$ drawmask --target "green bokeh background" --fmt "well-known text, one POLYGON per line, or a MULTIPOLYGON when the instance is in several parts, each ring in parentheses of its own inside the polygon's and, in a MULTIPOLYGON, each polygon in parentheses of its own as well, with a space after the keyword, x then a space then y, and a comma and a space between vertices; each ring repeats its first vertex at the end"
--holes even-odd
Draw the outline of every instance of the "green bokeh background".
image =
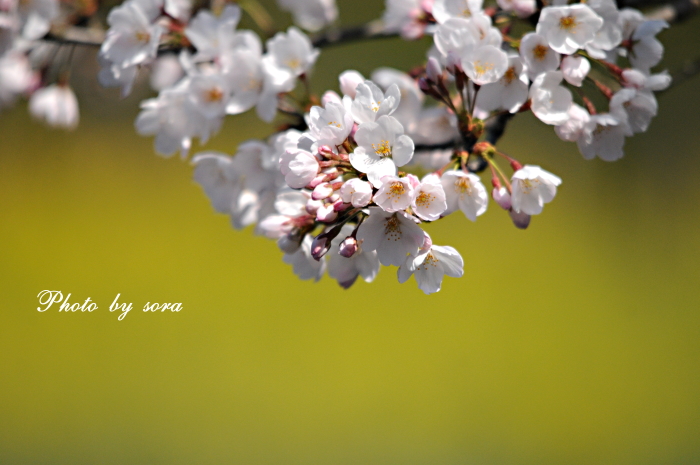
MULTIPOLYGON (((538 164, 564 178, 558 196, 526 231, 518 231, 495 205, 474 224, 458 214, 429 227, 435 243, 455 246, 465 258, 465 277, 445 280, 442 292, 425 297, 412 281, 399 286, 393 268, 383 268, 374 284, 358 283, 347 292, 327 277, 317 284, 297 280, 273 243, 247 231, 233 231, 224 215, 215 215, 186 163, 153 155, 152 139, 138 137, 132 127, 143 92, 119 102, 115 91, 98 89, 93 76, 94 51, 76 57, 87 72, 73 77, 82 101, 82 124, 73 134, 48 129, 30 119, 23 103, 0 117, 0 464, 688 464, 700 462, 700 226, 698 174, 700 147, 700 80, 688 81, 659 96, 660 113, 648 132, 627 141, 625 159, 615 163, 582 160, 574 144, 561 143, 550 128, 525 115, 515 119, 499 147, 524 161, 538 164), (101 308, 91 314, 38 313, 36 295, 45 288, 72 294, 72 301, 95 300, 101 308), (181 313, 145 314, 140 309, 147 302, 183 302, 181 313), (136 307, 122 322, 106 309, 117 294, 136 307)), ((353 67, 368 75, 377 66, 409 67, 422 58, 426 44, 389 40, 324 50, 313 82, 317 92, 333 86, 338 72, 353 67)), ((700 39, 698 18, 661 34, 667 46, 666 66, 673 71, 694 54, 700 39)), ((248 116, 231 118, 208 147, 232 153, 242 140, 268 135, 269 128, 248 116)), ((340 1, 341 17, 349 25, 380 16, 381 2, 340 1)))

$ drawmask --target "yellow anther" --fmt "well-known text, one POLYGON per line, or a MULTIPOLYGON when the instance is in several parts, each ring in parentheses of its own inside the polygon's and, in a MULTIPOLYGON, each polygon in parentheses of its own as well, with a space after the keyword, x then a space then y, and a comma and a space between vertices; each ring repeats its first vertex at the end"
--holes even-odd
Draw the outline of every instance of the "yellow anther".
POLYGON ((395 181, 390 184, 387 195, 391 198, 394 198, 394 201, 397 201, 405 192, 405 188, 403 183, 399 181, 395 181))
POLYGON ((372 148, 374 149, 376 154, 382 157, 388 157, 392 155, 391 148, 388 141, 384 140, 383 140, 378 144, 372 144, 372 148))
POLYGON ((574 17, 572 16, 566 16, 568 17, 561 18, 559 24, 560 29, 571 31, 578 27, 578 23, 574 17))
POLYGON ((540 44, 537 44, 532 51, 535 59, 539 61, 540 61, 544 60, 547 55, 548 51, 548 47, 544 45, 540 44))
POLYGON ((396 241, 400 239, 402 232, 400 227, 400 223, 396 215, 393 215, 385 221, 385 229, 384 233, 388 240, 392 240, 396 241))
POLYGON ((505 79, 506 84, 510 84, 512 81, 516 79, 515 67, 510 67, 506 72, 504 76, 504 81, 505 79))
POLYGON ((439 261, 432 253, 428 253, 423 263, 417 268, 422 268, 427 271, 429 266, 437 267, 436 266, 439 261))
POLYGON ((482 64, 481 60, 478 60, 474 62, 474 66, 475 72, 477 76, 481 76, 483 75, 494 68, 494 64, 492 63, 488 63, 482 64))
POLYGON ((471 184, 467 178, 461 177, 455 182, 455 187, 458 193, 470 195, 471 197, 472 192, 472 188, 471 184))
POLYGON ((151 37, 149 33, 147 32, 139 31, 135 33, 135 37, 137 41, 145 43, 149 42, 151 37))
POLYGON ((416 205, 422 207, 429 207, 435 198, 435 196, 426 192, 421 192, 417 197, 415 201, 416 205))
POLYGON ((205 98, 206 101, 211 103, 214 102, 218 102, 222 100, 224 95, 222 90, 217 87, 214 87, 206 91, 205 98))
POLYGON ((530 179, 532 180, 525 179, 521 179, 520 182, 521 189, 524 194, 528 194, 536 187, 541 183, 538 179, 530 179))

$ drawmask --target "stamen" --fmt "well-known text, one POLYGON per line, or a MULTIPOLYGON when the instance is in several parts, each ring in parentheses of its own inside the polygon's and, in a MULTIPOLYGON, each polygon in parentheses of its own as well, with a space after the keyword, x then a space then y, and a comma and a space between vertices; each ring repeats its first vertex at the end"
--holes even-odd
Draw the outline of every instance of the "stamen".
POLYGON ((525 179, 521 179, 520 182, 521 189, 524 194, 528 194, 541 183, 538 179, 530 179, 532 180, 525 179))
POLYGON ((440 261, 431 253, 430 254, 429 252, 424 261, 418 268, 427 271, 429 266, 437 267, 437 263, 440 261))
POLYGON ((384 233, 388 240, 392 240, 397 241, 401 239, 402 232, 400 227, 400 223, 396 215, 392 215, 391 217, 386 220, 384 233))
POLYGON ((472 195, 472 187, 470 181, 466 178, 459 178, 455 183, 455 187, 457 192, 461 194, 465 194, 465 193, 470 196, 472 195))
POLYGON ((474 64, 474 68, 477 76, 481 76, 483 75, 494 68, 494 64, 492 63, 488 63, 484 64, 479 60, 477 60, 474 64))
POLYGON ((566 16, 568 17, 561 18, 559 23, 560 29, 566 30, 568 31, 572 31, 578 27, 578 23, 574 17, 572 16, 566 16))
POLYGON ((540 44, 537 44, 532 51, 533 55, 536 60, 540 61, 544 60, 548 52, 548 47, 544 45, 540 44))
POLYGON ((217 102, 221 101, 223 98, 223 91, 217 87, 215 87, 208 90, 205 95, 205 100, 210 103, 217 102))
POLYGON ((403 183, 399 181, 396 181, 391 183, 388 189, 387 196, 395 202, 399 200, 401 196, 403 196, 405 192, 405 188, 403 183))
POLYGON ((435 196, 426 192, 422 191, 417 197, 415 201, 416 205, 422 207, 428 208, 431 204, 435 198, 435 196))
POLYGON ((512 81, 516 79, 516 75, 514 67, 510 67, 506 72, 504 76, 504 81, 505 79, 506 84, 510 84, 512 81))
POLYGON ((151 37, 149 33, 147 32, 139 31, 135 33, 135 37, 137 41, 145 43, 149 42, 151 37))
POLYGON ((388 141, 387 140, 383 140, 378 144, 372 144, 372 148, 376 151, 374 152, 381 157, 388 157, 392 155, 391 148, 388 141))

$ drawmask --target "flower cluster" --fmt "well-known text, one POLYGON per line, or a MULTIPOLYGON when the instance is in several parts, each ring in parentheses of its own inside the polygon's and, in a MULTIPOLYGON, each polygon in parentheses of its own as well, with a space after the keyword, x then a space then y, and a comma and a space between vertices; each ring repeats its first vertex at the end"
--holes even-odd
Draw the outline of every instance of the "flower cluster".
MULTIPOLYGON (((254 225, 256 233, 274 239, 299 278, 319 280, 325 272, 346 289, 359 278, 372 282, 382 266, 396 266, 399 283, 413 276, 424 293, 439 292, 444 276, 461 277, 465 263, 455 248, 435 245, 423 226, 460 210, 472 222, 487 211, 490 196, 518 228, 525 229, 555 196, 562 179, 534 164, 525 164, 495 147, 509 119, 518 113, 531 112, 565 141, 576 142, 584 158, 612 161, 622 157, 625 138, 647 130, 658 108, 654 93, 670 86, 669 73, 652 71, 660 63, 664 48, 655 36, 668 26, 664 21, 648 21, 637 9, 619 9, 613 0, 594 0, 571 4, 557 0, 539 8, 535 0, 500 0, 484 9, 483 0, 387 0, 383 34, 392 31, 408 39, 433 36, 424 64, 407 73, 389 68, 376 69, 368 79, 354 69, 339 75, 339 93, 328 91, 319 98, 311 93, 309 80, 320 51, 305 33, 293 26, 264 41, 254 31, 237 29, 244 10, 236 4, 212 2, 212 9, 194 9, 190 0, 127 0, 109 12, 107 30, 99 51, 100 82, 129 94, 140 71, 151 70, 150 83, 158 95, 143 102, 135 124, 139 134, 155 136, 156 153, 187 156, 196 137, 202 144, 219 131, 225 117, 254 109, 261 120, 277 124, 277 130, 267 141, 251 140, 240 145, 235 156, 213 152, 197 153, 192 159, 195 181, 202 186, 216 211, 229 215, 235 229, 254 225), (488 172, 490 189, 481 179, 488 172)), ((20 94, 30 95, 30 112, 53 126, 75 127, 79 109, 64 66, 53 72, 54 53, 37 39, 50 37, 57 24, 70 25, 77 6, 55 0, 0 0, 0 108, 11 104, 20 94)), ((335 0, 277 0, 299 26, 314 33, 337 20, 335 0)), ((90 1, 80 1, 80 15, 89 16, 90 1)))
MULTIPOLYGON (((223 117, 227 114, 238 114, 255 107, 262 120, 271 121, 277 112, 277 94, 291 91, 297 77, 308 71, 316 57, 306 55, 312 49, 308 37, 296 28, 277 35, 266 44, 267 53, 263 55, 263 43, 253 31, 236 31, 241 15, 239 5, 214 6, 215 12, 200 8, 195 15, 192 0, 127 0, 110 11, 107 17, 108 27, 97 58, 101 68, 97 77, 104 87, 120 87, 122 97, 129 95, 140 71, 151 70, 151 87, 160 93, 159 98, 143 102, 144 111, 137 123, 138 133, 156 136, 156 152, 169 155, 179 150, 185 154, 194 136, 204 142, 219 129, 223 117), (311 61, 297 61, 300 56, 308 57, 311 61)), ((11 105, 22 95, 30 98, 30 113, 52 126, 71 130, 77 126, 79 118, 78 102, 70 85, 70 63, 75 45, 66 46, 66 53, 56 53, 54 33, 71 32, 71 27, 95 15, 98 5, 95 0, 2 0, 0 4, 0 110, 11 105)), ((327 26, 337 19, 335 0, 278 0, 279 6, 291 12, 298 24, 309 31, 315 31, 327 26)), ((100 31, 88 29, 88 36, 100 35, 100 31)))

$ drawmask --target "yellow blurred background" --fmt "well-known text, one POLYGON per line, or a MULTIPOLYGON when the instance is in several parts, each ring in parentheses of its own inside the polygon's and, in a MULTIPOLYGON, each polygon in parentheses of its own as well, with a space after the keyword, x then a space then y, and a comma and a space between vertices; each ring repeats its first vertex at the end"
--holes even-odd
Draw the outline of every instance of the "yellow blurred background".
MULTIPOLYGON (((441 293, 425 297, 412 280, 399 286, 393 268, 383 268, 374 284, 359 282, 347 292, 326 276, 317 284, 297 280, 272 241, 230 228, 226 216, 215 215, 186 162, 154 156, 151 138, 138 137, 132 127, 143 92, 119 102, 116 91, 100 89, 89 72, 73 78, 81 99, 82 123, 73 134, 52 130, 30 120, 24 103, 0 115, 0 464, 685 464, 700 463, 700 185, 700 76, 659 96, 660 113, 648 132, 627 140, 625 158, 618 162, 584 161, 574 145, 559 141, 552 129, 525 115, 516 118, 499 147, 526 162, 538 164, 564 178, 558 196, 526 231, 518 231, 495 205, 474 224, 458 214, 429 227, 435 243, 455 246, 466 259, 463 279, 446 278, 441 293), (79 303, 89 297, 101 307, 91 314, 39 313, 36 295, 43 289, 60 290, 79 303), (183 302, 181 313, 142 313, 145 302, 183 302), (107 309, 117 293, 136 308, 121 321, 107 309)), ((336 87, 337 73, 352 67, 368 75, 377 66, 409 67, 420 60, 427 44, 389 40, 328 49, 320 57, 313 85, 317 92, 336 87)), ((672 71, 699 52, 699 17, 660 35, 668 50, 664 65, 672 71)), ((248 116, 230 118, 208 147, 232 153, 242 140, 268 135, 270 128, 248 116)), ((349 25, 380 16, 381 2, 340 1, 341 17, 349 25)), ((94 67, 94 51, 81 52, 85 68, 94 67)))

